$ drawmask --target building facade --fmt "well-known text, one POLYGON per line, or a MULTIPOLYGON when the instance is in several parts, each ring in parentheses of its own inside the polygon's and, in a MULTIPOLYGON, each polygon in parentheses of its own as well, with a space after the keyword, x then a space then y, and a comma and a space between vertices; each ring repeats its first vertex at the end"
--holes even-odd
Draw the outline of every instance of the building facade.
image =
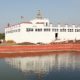
POLYGON ((65 25, 61 26, 59 23, 57 26, 54 26, 54 25, 50 23, 49 19, 45 18, 42 17, 40 13, 41 12, 38 12, 37 17, 34 19, 28 22, 24 22, 14 25, 7 25, 9 26, 5 28, 5 40, 7 41, 11 40, 17 43, 29 42, 34 43, 39 43, 39 42, 43 43, 58 42, 71 40, 75 41, 76 40, 80 40, 80 26, 74 25, 65 25))

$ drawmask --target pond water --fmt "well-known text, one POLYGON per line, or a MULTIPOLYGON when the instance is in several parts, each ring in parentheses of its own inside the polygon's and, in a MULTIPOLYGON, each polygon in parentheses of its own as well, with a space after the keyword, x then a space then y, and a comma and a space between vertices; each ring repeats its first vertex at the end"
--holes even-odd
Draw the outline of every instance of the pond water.
POLYGON ((0 59, 0 80, 80 80, 80 53, 60 53, 56 54, 43 56, 27 57, 23 57, 9 58, 4 58, 0 59))

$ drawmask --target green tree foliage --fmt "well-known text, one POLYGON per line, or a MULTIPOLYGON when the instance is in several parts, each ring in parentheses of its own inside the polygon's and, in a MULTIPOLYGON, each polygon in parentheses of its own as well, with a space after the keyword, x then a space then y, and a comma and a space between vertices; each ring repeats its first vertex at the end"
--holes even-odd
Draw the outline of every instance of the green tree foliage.
POLYGON ((0 39, 5 39, 5 34, 4 33, 0 33, 0 39))

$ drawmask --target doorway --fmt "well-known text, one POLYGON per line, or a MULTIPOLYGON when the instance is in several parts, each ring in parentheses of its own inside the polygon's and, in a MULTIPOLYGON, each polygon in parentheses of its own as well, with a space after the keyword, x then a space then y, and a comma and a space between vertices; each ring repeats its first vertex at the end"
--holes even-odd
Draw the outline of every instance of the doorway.
POLYGON ((55 33, 55 40, 59 39, 58 38, 58 33, 55 33))

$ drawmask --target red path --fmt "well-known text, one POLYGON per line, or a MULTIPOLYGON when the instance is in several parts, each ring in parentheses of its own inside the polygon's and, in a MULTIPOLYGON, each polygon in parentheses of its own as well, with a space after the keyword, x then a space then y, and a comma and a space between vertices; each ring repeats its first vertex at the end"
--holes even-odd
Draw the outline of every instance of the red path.
POLYGON ((61 51, 80 51, 80 44, 54 44, 52 45, 31 45, 23 46, 25 45, 17 46, 0 46, 0 57, 5 57, 3 56, 10 57, 23 56, 29 56, 42 55, 53 53, 61 51))

